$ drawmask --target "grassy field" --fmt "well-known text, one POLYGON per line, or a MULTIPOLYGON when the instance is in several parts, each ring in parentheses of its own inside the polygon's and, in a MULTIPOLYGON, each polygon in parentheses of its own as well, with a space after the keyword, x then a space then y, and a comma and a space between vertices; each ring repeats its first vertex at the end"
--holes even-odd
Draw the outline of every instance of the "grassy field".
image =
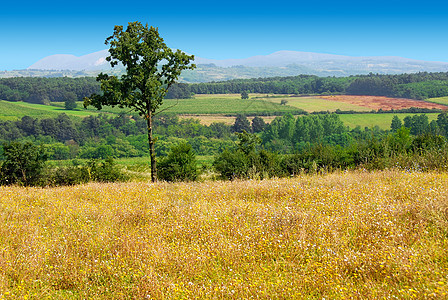
MULTIPOLYGON (((287 112, 296 112, 298 109, 294 107, 262 100, 243 100, 237 95, 199 95, 192 99, 182 99, 178 100, 170 99, 165 99, 160 109, 166 109, 166 113, 185 114, 189 115, 202 114, 207 114, 211 115, 220 114, 245 114, 268 113, 278 112, 282 113, 287 112)), ((65 113, 70 116, 81 117, 85 117, 89 115, 101 113, 108 113, 117 114, 121 112, 130 112, 130 109, 121 109, 117 107, 104 107, 100 112, 93 107, 87 109, 83 109, 82 102, 78 102, 78 108, 72 111, 64 110, 64 102, 54 102, 49 105, 34 104, 23 102, 14 102, 0 101, 0 119, 5 120, 16 120, 26 115, 36 118, 41 118, 54 117, 61 113, 65 113)))
MULTIPOLYGON (((403 113, 399 114, 371 114, 340 114, 339 116, 346 126, 353 128, 358 125, 362 127, 360 128, 378 126, 383 129, 390 129, 391 122, 394 115, 397 115, 402 121, 407 116, 412 116, 416 114, 403 113)), ((222 115, 189 115, 187 116, 181 116, 181 118, 193 118, 198 119, 202 122, 200 123, 209 125, 213 122, 223 122, 230 125, 235 123, 235 117, 230 117, 222 115)), ((430 113, 427 114, 429 121, 436 120, 439 113, 430 113)), ((276 116, 262 116, 266 123, 270 123, 276 116)), ((251 121, 253 117, 248 117, 249 121, 251 121)))
POLYGON ((189 298, 212 299, 294 299, 446 299, 448 290, 448 197, 448 174, 384 171, 380 172, 351 172, 326 175, 304 176, 278 180, 166 184, 137 182, 108 184, 93 183, 74 187, 45 188, 0 187, 0 299, 181 299, 189 298))
MULTIPOLYGON (((167 113, 184 114, 188 115, 203 114, 211 115, 222 114, 251 114, 263 112, 292 112, 297 111, 297 108, 290 106, 284 106, 277 103, 273 103, 269 101, 261 100, 242 100, 240 95, 234 94, 219 94, 217 95, 196 95, 195 98, 189 99, 165 99, 159 110, 163 110, 167 113)), ((118 113, 124 111, 129 111, 129 109, 124 109, 108 107, 105 107, 100 111, 110 113, 118 113)), ((98 112, 94 107, 88 107, 88 111, 98 112)), ((64 103, 56 103, 57 106, 63 107, 64 103)), ((82 107, 82 102, 78 102, 78 107, 82 107)))
MULTIPOLYGON (((301 109, 308 112, 319 111, 351 110, 364 112, 372 110, 367 108, 347 103, 333 101, 312 97, 290 97, 290 95, 278 95, 250 94, 250 100, 242 100, 240 94, 221 94, 205 95, 199 94, 191 99, 182 99, 178 100, 170 99, 165 99, 161 109, 170 108, 165 112, 190 115, 212 115, 235 114, 242 113, 251 114, 263 112, 292 112, 301 109), (282 100, 288 100, 287 105, 280 105, 282 100)), ((112 113, 119 113, 123 109, 104 107, 102 111, 112 113)), ((64 103, 60 102, 51 104, 64 108, 64 103)), ((93 107, 89 107, 88 111, 96 111, 93 107)), ((82 107, 82 102, 78 102, 78 107, 82 107)))
POLYGON ((197 95, 192 99, 182 99, 178 101, 177 100, 169 99, 164 100, 164 105, 160 108, 162 109, 176 105, 165 112, 181 114, 250 114, 266 112, 292 112, 297 111, 297 108, 290 106, 280 105, 280 104, 262 100, 243 100, 234 95, 223 97, 220 95, 197 95))
MULTIPOLYGON (((235 118, 225 114, 254 114, 266 112, 275 113, 295 112, 298 108, 308 111, 317 111, 328 110, 333 111, 338 108, 344 110, 364 111, 367 109, 355 105, 339 102, 309 97, 290 97, 286 95, 274 97, 260 94, 251 94, 252 100, 241 100, 240 95, 232 94, 224 95, 197 95, 195 99, 165 100, 161 109, 172 107, 165 112, 176 113, 182 118, 191 118, 200 119, 202 123, 208 125, 214 122, 234 123, 235 118), (288 106, 278 104, 282 99, 288 99, 288 106)), ((63 109, 65 103, 55 102, 50 105, 44 105, 21 102, 14 102, 0 101, 0 120, 17 120, 26 115, 36 118, 56 117, 59 113, 65 113, 72 117, 84 117, 101 113, 117 114, 121 112, 129 112, 129 109, 105 107, 100 111, 90 106, 87 110, 82 107, 82 102, 78 102, 78 108, 72 111, 63 109)), ((352 128, 357 126, 366 127, 378 126, 384 129, 388 129, 394 114, 347 114, 339 116, 345 124, 352 128)), ((427 114, 430 121, 436 119, 438 114, 427 114)), ((264 117, 266 122, 272 121, 276 116, 264 117)), ((411 114, 396 114, 402 119, 411 114)))
POLYGON ((53 118, 58 116, 59 114, 64 113, 70 116, 75 117, 85 117, 89 115, 98 114, 98 112, 94 111, 87 111, 80 107, 83 106, 78 105, 79 108, 75 110, 66 110, 62 107, 57 106, 53 105, 45 105, 22 102, 11 102, 0 100, 0 120, 16 120, 20 119, 24 116, 30 116, 34 118, 53 118))
MULTIPOLYGON (((391 122, 394 115, 397 115, 402 121, 407 116, 412 116, 417 114, 400 113, 402 114, 392 114, 386 113, 388 114, 343 114, 339 115, 340 118, 346 126, 353 128, 358 125, 362 127, 360 128, 378 126, 383 129, 390 129, 391 122)), ((430 122, 437 119, 438 113, 428 113, 427 115, 430 122)))
POLYGON ((426 100, 426 101, 440 104, 444 105, 448 105, 448 97, 441 97, 437 98, 431 98, 426 100))

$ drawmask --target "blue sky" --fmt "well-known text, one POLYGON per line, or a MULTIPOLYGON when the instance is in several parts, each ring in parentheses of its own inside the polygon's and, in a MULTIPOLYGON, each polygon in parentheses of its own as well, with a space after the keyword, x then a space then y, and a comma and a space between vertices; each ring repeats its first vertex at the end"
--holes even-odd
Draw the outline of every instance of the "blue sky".
POLYGON ((262 1, 241 1, 232 0, 219 2, 209 1, 107 1, 43 1, 28 2, 19 1, 4 1, 0 7, 0 70, 24 69, 44 57, 55 54, 71 54, 79 56, 105 49, 104 39, 112 34, 114 25, 125 25, 129 22, 138 21, 157 27, 167 45, 201 57, 214 59, 243 58, 258 55, 265 55, 281 50, 305 51, 355 56, 399 56, 416 59, 448 62, 448 5, 441 1, 403 1, 399 0, 357 1, 262 1))

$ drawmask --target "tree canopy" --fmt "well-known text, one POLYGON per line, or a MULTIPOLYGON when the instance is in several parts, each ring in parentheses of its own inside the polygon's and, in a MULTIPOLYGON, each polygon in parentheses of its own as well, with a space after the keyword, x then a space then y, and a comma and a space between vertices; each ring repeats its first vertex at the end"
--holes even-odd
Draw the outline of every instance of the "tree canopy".
POLYGON ((179 50, 174 51, 165 44, 158 32, 158 28, 145 26, 138 22, 129 22, 126 30, 121 26, 115 26, 113 35, 106 39, 106 44, 110 45, 109 56, 105 59, 114 67, 121 63, 127 71, 120 78, 101 73, 96 77, 101 83, 102 94, 94 94, 84 100, 84 106, 92 105, 98 109, 105 105, 111 106, 128 107, 138 112, 147 122, 149 147, 150 149, 152 181, 156 181, 156 164, 154 146, 154 140, 152 136, 152 119, 156 111, 160 106, 170 86, 176 81, 182 70, 195 68, 194 64, 189 63, 194 60, 194 55, 188 55, 179 50))

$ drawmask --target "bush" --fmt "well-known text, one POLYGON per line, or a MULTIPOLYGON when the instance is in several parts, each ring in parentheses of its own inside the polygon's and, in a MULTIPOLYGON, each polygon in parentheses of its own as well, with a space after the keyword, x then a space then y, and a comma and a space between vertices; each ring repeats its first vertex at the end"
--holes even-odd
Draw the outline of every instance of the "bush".
POLYGON ((76 161, 73 161, 73 166, 61 167, 47 170, 48 185, 56 186, 71 185, 86 183, 90 181, 107 182, 125 181, 129 178, 116 166, 112 158, 108 158, 103 162, 93 159, 88 162, 84 165, 78 165, 76 161))
POLYGON ((121 171, 116 165, 113 159, 110 157, 103 162, 98 163, 98 160, 90 160, 85 167, 89 176, 89 180, 93 181, 106 182, 124 181, 127 180, 127 176, 121 172, 121 171))
POLYGON ((158 169, 158 178, 162 180, 171 181, 196 181, 198 177, 197 164, 195 153, 192 149, 191 145, 187 144, 186 142, 182 142, 176 146, 173 146, 169 154, 159 162, 158 169))
POLYGON ((245 177, 247 175, 249 168, 249 164, 248 159, 246 154, 239 150, 237 151, 231 151, 227 149, 220 154, 216 156, 213 165, 215 169, 220 175, 222 179, 232 179, 245 177))
POLYGON ((42 173, 47 156, 43 147, 42 146, 38 147, 29 142, 24 143, 16 142, 12 142, 3 145, 3 155, 5 160, 1 166, 0 172, 2 176, 0 184, 16 184, 28 186, 41 185, 42 173))
POLYGON ((227 149, 217 156, 215 158, 213 165, 215 169, 223 179, 247 178, 256 179, 261 179, 280 175, 284 172, 281 167, 280 160, 277 154, 264 150, 257 150, 258 146, 262 140, 255 135, 244 131, 241 133, 237 133, 239 141, 237 143, 238 150, 232 151, 227 149))
POLYGON ((48 175, 49 180, 48 185, 57 186, 75 185, 89 182, 89 175, 87 167, 73 166, 69 166, 67 167, 59 167, 55 169, 48 169, 48 175))

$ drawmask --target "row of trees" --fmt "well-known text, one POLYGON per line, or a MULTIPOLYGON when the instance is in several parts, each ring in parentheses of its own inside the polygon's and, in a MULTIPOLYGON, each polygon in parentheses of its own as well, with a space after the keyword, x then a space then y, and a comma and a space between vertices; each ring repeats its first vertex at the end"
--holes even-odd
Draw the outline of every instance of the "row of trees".
MULTIPOLYGON (((51 102, 69 102, 71 106, 67 109, 72 109, 76 107, 74 101, 80 101, 94 93, 100 93, 100 84, 92 77, 81 77, 77 78, 61 77, 49 78, 27 77, 15 77, 13 78, 4 78, 0 79, 0 99, 10 101, 21 101, 40 104, 48 104, 51 102)), ((190 85, 181 83, 172 86, 169 90, 165 98, 170 99, 186 99, 191 98, 192 94, 190 85)))
MULTIPOLYGON (((411 134, 411 129, 402 126, 395 131, 378 135, 373 132, 361 139, 352 139, 345 145, 324 142, 306 143, 300 151, 295 150, 291 153, 280 153, 264 147, 262 139, 255 134, 244 131, 237 134, 238 140, 216 154, 213 163, 213 169, 221 179, 282 177, 303 173, 327 172, 339 169, 355 168, 380 169, 391 167, 409 170, 448 170, 448 143, 445 137, 428 132, 417 135, 411 134)), ((129 177, 119 169, 110 157, 102 163, 92 159, 85 163, 59 167, 54 167, 44 164, 48 156, 44 146, 37 146, 29 142, 13 142, 3 144, 2 151, 3 161, 0 161, 0 184, 43 185, 65 185, 76 184, 92 181, 110 181, 125 180, 129 177)), ((159 159, 159 179, 170 181, 182 181, 197 180, 200 174, 195 152, 190 144, 184 141, 180 141, 173 145, 167 155, 159 159)), ((395 126, 402 120, 395 120, 391 126, 395 126)))
MULTIPOLYGON (((389 75, 383 75, 375 74, 344 77, 320 77, 312 75, 301 75, 297 76, 250 79, 242 79, 219 82, 192 84, 180 83, 172 84, 164 98, 177 99, 191 98, 192 94, 248 93, 307 94, 343 94, 387 96, 420 99, 448 96, 448 73, 431 73, 423 72, 413 74, 389 75)), ((54 101, 62 102, 68 99, 75 99, 79 101, 93 93, 100 93, 100 84, 90 77, 76 78, 52 78, 19 77, 0 79, 0 99, 11 101, 21 101, 44 104, 54 101)))
POLYGON ((57 78, 20 77, 14 78, 6 78, 0 79, 0 99, 11 101, 22 101, 41 104, 48 104, 53 101, 58 102, 62 102, 74 98, 79 101, 93 93, 98 93, 100 90, 100 85, 96 82, 95 78, 88 77, 74 78, 61 77, 57 78))
MULTIPOLYGON (((148 146, 145 120, 136 115, 132 116, 123 114, 114 117, 104 114, 96 116, 90 116, 83 119, 71 119, 64 113, 55 118, 49 118, 39 119, 26 116, 17 121, 0 121, 0 142, 15 141, 30 141, 37 144, 45 144, 51 159, 66 159, 79 157, 83 158, 130 157, 143 156, 148 154, 148 146)), ((223 123, 213 123, 209 126, 200 124, 199 120, 191 119, 180 119, 174 115, 160 115, 154 118, 154 134, 158 139, 155 149, 157 155, 166 155, 172 146, 182 140, 187 141, 193 146, 195 151, 202 155, 212 155, 222 150, 235 138, 233 135, 234 127, 223 123)))
MULTIPOLYGON (((302 149, 308 143, 326 143, 345 146, 355 139, 365 139, 372 135, 382 136, 388 133, 378 128, 369 128, 365 129, 357 128, 350 130, 345 127, 337 114, 308 115, 297 117, 288 114, 276 118, 268 125, 260 116, 249 119, 243 115, 238 115, 233 125, 229 125, 222 123, 213 123, 209 125, 203 125, 196 119, 180 119, 174 115, 159 115, 154 120, 154 133, 158 140, 155 149, 157 155, 166 155, 170 150, 172 146, 182 141, 189 143, 198 154, 205 155, 215 155, 230 145, 236 138, 233 133, 238 132, 256 133, 261 139, 263 147, 281 153, 289 153, 302 149)), ((38 119, 26 116, 17 121, 0 121, 0 141, 9 141, 26 140, 38 144, 46 144, 49 151, 50 158, 55 159, 81 158, 132 157, 148 155, 145 121, 138 116, 132 116, 123 114, 113 117, 103 114, 96 116, 90 116, 80 120, 68 118, 64 113, 55 118, 38 119)), ((402 120, 395 114, 391 126, 391 131, 395 132, 403 126, 410 129, 411 135, 419 135, 427 133, 444 136, 448 135, 448 118, 446 113, 441 113, 436 120, 430 122, 425 114, 404 117, 402 120)))
POLYGON ((3 161, 0 161, 0 185, 16 184, 28 186, 70 185, 84 183, 91 181, 109 182, 126 180, 129 177, 121 171, 115 164, 111 157, 102 162, 91 160, 84 164, 76 164, 66 167, 52 167, 45 164, 48 158, 46 149, 43 145, 37 146, 30 142, 12 142, 3 144, 2 151, 3 161))
POLYGON ((288 154, 282 154, 262 148, 261 141, 254 136, 245 132, 239 135, 239 141, 234 149, 229 149, 216 156, 213 165, 215 169, 223 179, 245 178, 262 178, 291 176, 301 173, 327 172, 355 168, 373 169, 398 168, 421 171, 430 170, 448 170, 448 143, 445 137, 428 133, 416 136, 411 135, 409 128, 402 127, 395 132, 380 137, 373 135, 366 139, 354 140, 344 146, 327 143, 321 143, 307 144, 302 150, 288 154))
MULTIPOLYGON (((291 115, 287 115, 278 117, 265 127, 261 134, 262 145, 266 148, 279 153, 292 153, 295 151, 300 151, 312 144, 320 144, 337 145, 345 147, 356 141, 367 140, 373 136, 380 138, 386 137, 389 132, 378 128, 366 128, 363 130, 359 127, 352 129, 346 128, 337 114, 328 114, 324 115, 311 115, 298 117, 296 118, 291 115)), ((402 121, 396 114, 392 119, 390 132, 395 132, 402 127, 407 128, 413 136, 418 136, 428 134, 436 136, 441 136, 448 137, 448 117, 447 113, 440 113, 436 120, 429 122, 427 115, 424 114, 411 116, 406 116, 402 121)))
POLYGON ((287 77, 278 77, 266 78, 233 80, 222 82, 201 83, 191 85, 191 92, 198 94, 239 93, 247 91, 254 93, 300 94, 339 94, 370 95, 399 97, 415 99, 423 99, 437 97, 448 96, 448 72, 430 73, 426 72, 414 73, 416 74, 386 75, 375 74, 351 76, 347 77, 321 77, 310 75, 303 75, 287 77))

